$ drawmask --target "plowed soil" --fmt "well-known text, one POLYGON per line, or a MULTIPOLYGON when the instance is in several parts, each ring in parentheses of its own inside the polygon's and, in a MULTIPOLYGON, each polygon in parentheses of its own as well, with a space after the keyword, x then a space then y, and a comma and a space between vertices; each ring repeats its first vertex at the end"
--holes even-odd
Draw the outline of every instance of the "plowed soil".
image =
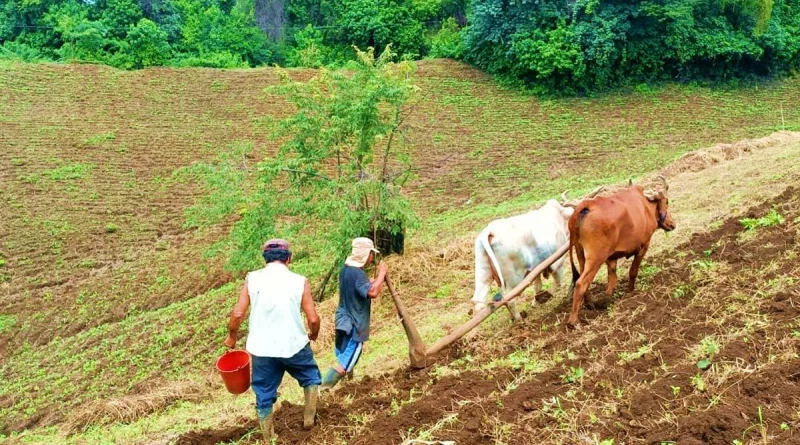
MULTIPOLYGON (((606 309, 584 309, 582 326, 570 331, 561 324, 567 314, 569 301, 554 302, 553 310, 539 318, 529 317, 504 334, 503 345, 495 345, 482 352, 465 341, 458 346, 457 358, 443 357, 439 364, 421 371, 405 370, 343 386, 323 399, 318 426, 310 431, 302 431, 302 407, 286 404, 278 411, 276 429, 282 443, 399 444, 408 439, 453 440, 460 444, 590 444, 613 438, 616 444, 663 444, 800 443, 798 412, 800 408, 800 324, 800 266, 796 260, 800 247, 800 196, 792 187, 774 200, 751 209, 747 215, 758 219, 774 209, 784 217, 784 223, 747 231, 738 219, 726 220, 667 254, 645 259, 646 271, 631 295, 618 290, 606 309), (515 362, 506 360, 519 350, 529 351, 525 359, 515 362), (703 371, 697 362, 707 359, 711 365, 703 371)), ((243 437, 238 430, 220 439, 218 430, 191 434, 192 440, 235 440, 243 437)), ((602 288, 597 284, 590 292, 600 295, 602 288)))

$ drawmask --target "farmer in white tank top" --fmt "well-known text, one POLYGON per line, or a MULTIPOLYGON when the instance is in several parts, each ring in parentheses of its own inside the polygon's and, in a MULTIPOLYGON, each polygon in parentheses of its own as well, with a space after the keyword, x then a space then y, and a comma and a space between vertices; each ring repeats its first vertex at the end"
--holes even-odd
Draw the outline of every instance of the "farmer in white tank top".
POLYGON ((304 427, 309 429, 315 422, 318 387, 321 382, 321 375, 310 347, 310 340, 316 340, 320 326, 320 320, 316 312, 308 280, 304 277, 290 271, 287 266, 291 263, 291 253, 287 240, 273 239, 265 243, 262 254, 267 264, 265 268, 249 273, 242 288, 239 299, 232 312, 228 326, 229 333, 224 343, 229 348, 235 347, 239 328, 250 307, 249 326, 246 347, 252 358, 252 388, 256 395, 256 410, 266 443, 270 444, 274 431, 273 406, 277 399, 277 390, 286 371, 304 388, 305 398, 304 427), (300 313, 301 308, 305 314, 311 334, 307 332, 300 313))

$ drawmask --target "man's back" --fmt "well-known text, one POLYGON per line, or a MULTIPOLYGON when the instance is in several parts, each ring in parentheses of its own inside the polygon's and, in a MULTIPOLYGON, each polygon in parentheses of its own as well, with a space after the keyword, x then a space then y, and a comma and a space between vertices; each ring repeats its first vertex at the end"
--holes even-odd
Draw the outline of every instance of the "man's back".
POLYGON ((249 273, 247 277, 247 284, 251 302, 251 309, 249 321, 249 331, 246 348, 251 354, 262 357, 291 357, 308 344, 309 340, 300 312, 306 278, 290 271, 285 265, 278 263, 270 263, 265 268, 249 273))
POLYGON ((336 329, 350 333, 351 329, 355 329, 355 341, 362 342, 368 340, 371 309, 371 300, 367 295, 372 284, 363 269, 345 265, 340 272, 339 287, 339 303, 336 314, 336 329))

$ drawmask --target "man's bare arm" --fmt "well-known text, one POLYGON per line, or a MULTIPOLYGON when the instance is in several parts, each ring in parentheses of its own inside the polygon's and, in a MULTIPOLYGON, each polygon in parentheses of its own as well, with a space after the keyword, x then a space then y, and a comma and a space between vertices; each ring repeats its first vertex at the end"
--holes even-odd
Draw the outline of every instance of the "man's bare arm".
POLYGON ((377 298, 380 294, 382 290, 386 275, 388 271, 388 267, 384 261, 381 261, 378 266, 378 273, 377 277, 373 280, 371 280, 371 285, 370 289, 367 294, 368 297, 372 299, 377 298))
POLYGON ((305 314, 310 332, 309 339, 313 341, 317 339, 320 328, 320 319, 317 313, 311 291, 310 285, 307 279, 305 283, 304 291, 301 302, 301 307, 305 314))
POLYGON ((230 317, 228 324, 228 336, 225 341, 224 344, 229 347, 234 347, 236 342, 239 329, 246 316, 250 303, 250 299, 247 284, 247 280, 246 280, 242 287, 239 298, 232 311, 230 317))

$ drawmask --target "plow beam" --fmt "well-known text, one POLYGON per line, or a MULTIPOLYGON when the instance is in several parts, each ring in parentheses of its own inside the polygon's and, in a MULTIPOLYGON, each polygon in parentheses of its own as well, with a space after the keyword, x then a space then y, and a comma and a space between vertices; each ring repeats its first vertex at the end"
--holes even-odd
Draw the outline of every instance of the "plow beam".
POLYGON ((496 309, 506 305, 521 294, 540 274, 563 256, 569 249, 569 243, 560 248, 552 255, 529 272, 524 280, 503 296, 501 300, 474 314, 473 318, 455 329, 449 334, 439 340, 426 350, 424 345, 413 321, 408 315, 407 309, 397 295, 387 276, 387 284, 396 306, 409 342, 409 354, 412 367, 418 369, 426 367, 432 362, 431 357, 444 349, 465 335, 489 317, 496 309))

